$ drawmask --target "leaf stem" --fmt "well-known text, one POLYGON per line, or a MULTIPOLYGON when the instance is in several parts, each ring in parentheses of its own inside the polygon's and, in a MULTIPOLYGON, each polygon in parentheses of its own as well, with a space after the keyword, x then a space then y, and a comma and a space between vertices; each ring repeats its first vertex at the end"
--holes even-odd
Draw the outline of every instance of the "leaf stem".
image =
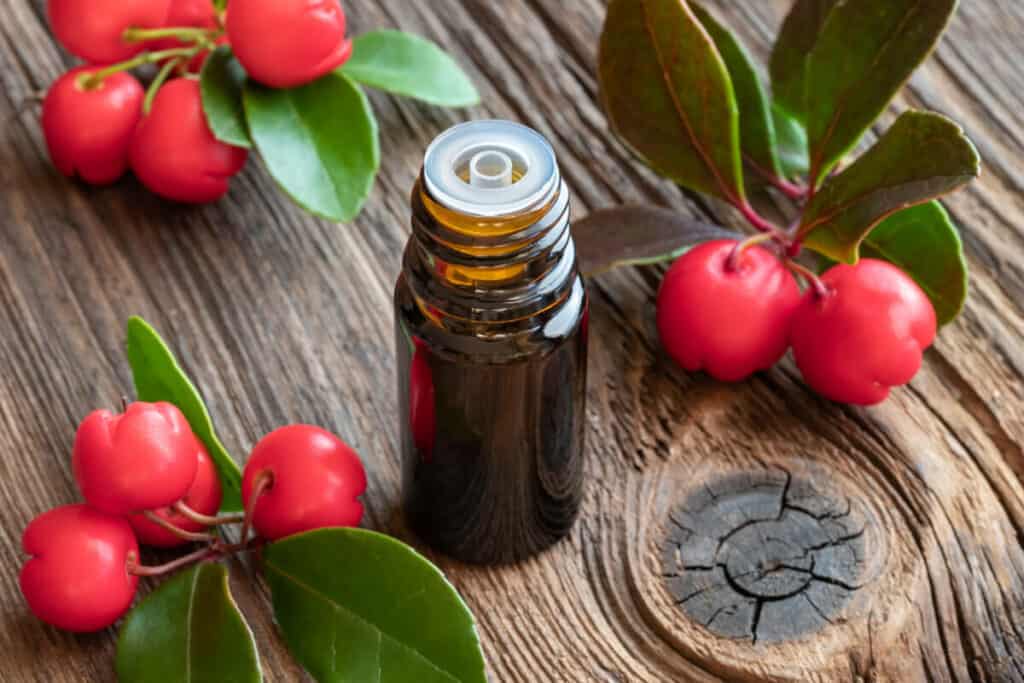
POLYGON ((808 196, 809 188, 803 185, 791 182, 783 178, 773 177, 769 179, 772 184, 790 199, 796 201, 801 201, 808 196))
POLYGON ((804 199, 808 193, 808 187, 804 185, 792 182, 785 178, 779 176, 775 173, 764 168, 752 160, 746 155, 744 155, 747 165, 773 186, 793 201, 799 201, 804 199))
POLYGON ((206 526, 216 526, 243 523, 244 519, 244 515, 240 514, 230 515, 214 516, 206 515, 195 510, 182 501, 179 501, 171 506, 177 513, 196 523, 206 526))
POLYGON ((185 540, 199 542, 211 542, 216 540, 215 536, 205 533, 188 531, 179 527, 152 511, 147 509, 143 514, 146 519, 167 531, 185 540))
POLYGON ((785 241, 785 237, 775 225, 758 214, 750 204, 746 200, 742 200, 736 203, 737 208, 754 228, 761 232, 768 233, 781 241, 785 241))
POLYGON ((800 276, 807 282, 808 286, 812 287, 819 298, 825 297, 830 295, 831 291, 818 275, 808 268, 789 257, 785 262, 786 266, 792 271, 800 276))

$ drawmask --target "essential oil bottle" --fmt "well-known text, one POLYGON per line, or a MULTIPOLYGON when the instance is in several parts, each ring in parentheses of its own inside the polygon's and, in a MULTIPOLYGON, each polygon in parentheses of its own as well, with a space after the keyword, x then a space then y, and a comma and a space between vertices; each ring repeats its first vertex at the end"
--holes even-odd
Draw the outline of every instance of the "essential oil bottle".
POLYGON ((521 560, 553 544, 571 530, 582 499, 588 304, 569 228, 569 195, 550 144, 534 130, 512 122, 492 120, 459 124, 438 137, 426 151, 422 172, 412 192, 412 231, 395 291, 400 426, 405 517, 412 530, 434 547, 464 562, 501 563, 521 560))

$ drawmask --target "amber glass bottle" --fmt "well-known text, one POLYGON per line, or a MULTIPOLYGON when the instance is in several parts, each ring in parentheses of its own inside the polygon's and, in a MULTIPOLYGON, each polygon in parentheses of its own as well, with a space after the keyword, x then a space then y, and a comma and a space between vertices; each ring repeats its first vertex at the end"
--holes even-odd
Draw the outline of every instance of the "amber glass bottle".
POLYGON ((516 561, 542 550, 569 532, 578 513, 582 496, 587 330, 587 300, 569 229, 569 196, 549 143, 533 130, 507 121, 476 121, 456 126, 437 138, 426 153, 423 170, 412 194, 412 231, 395 292, 400 423, 405 513, 408 525, 429 544, 463 561, 492 563, 516 561))

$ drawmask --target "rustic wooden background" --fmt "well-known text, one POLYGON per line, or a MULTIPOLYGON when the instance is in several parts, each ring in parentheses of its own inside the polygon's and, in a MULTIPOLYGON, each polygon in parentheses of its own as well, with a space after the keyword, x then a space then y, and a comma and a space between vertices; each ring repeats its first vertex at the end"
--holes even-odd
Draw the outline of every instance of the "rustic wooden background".
MULTIPOLYGON (((677 372, 659 351, 649 320, 660 268, 626 269, 591 281, 593 308, 588 420, 590 484, 582 517, 571 538, 537 559, 512 568, 470 568, 435 556, 475 612, 494 681, 844 680, 1024 681, 1024 404, 1024 228, 1021 224, 1024 128, 1024 6, 1014 0, 966 0, 945 41, 894 105, 939 109, 962 121, 985 157, 985 177, 947 202, 963 233, 974 277, 970 303, 959 321, 943 330, 920 375, 881 407, 865 410, 827 404, 803 388, 791 361, 736 387, 677 372), (853 573, 863 576, 833 613, 812 614, 811 598, 771 624, 798 625, 792 636, 770 638, 757 623, 733 638, 716 636, 715 614, 702 625, 672 597, 662 550, 683 546, 667 517, 696 495, 734 495, 737 481, 769 487, 776 474, 810 487, 826 500, 850 500, 863 513, 853 573)), ((62 178, 48 162, 35 108, 17 109, 73 63, 47 33, 43 0, 3 0, 0 10, 0 118, 4 123, 0 148, 0 555, 0 679, 7 681, 111 681, 116 630, 78 637, 48 628, 27 614, 17 589, 21 530, 33 515, 76 498, 68 462, 74 426, 92 408, 112 405, 132 383, 122 349, 125 318, 141 313, 168 338, 201 388, 225 442, 238 458, 270 428, 298 420, 321 424, 352 442, 370 470, 366 524, 406 537, 400 516, 390 300, 407 226, 407 196, 425 146, 437 133, 463 118, 496 116, 522 120, 551 138, 575 195, 575 214, 626 202, 654 202, 693 216, 735 224, 734 214, 681 192, 637 165, 611 137, 597 101, 596 45, 604 14, 601 0, 435 0, 348 0, 354 32, 390 25, 429 36, 456 55, 479 83, 485 105, 473 111, 448 111, 375 94, 384 151, 381 175, 365 211, 351 226, 316 221, 290 204, 254 162, 221 203, 200 208, 177 207, 152 197, 133 178, 99 190, 62 178)), ((301 680, 269 619, 267 591, 234 566, 234 591, 258 635, 267 681, 301 680)), ((734 26, 757 55, 765 58, 788 1, 715 1, 710 8, 734 26)), ((823 524, 840 513, 818 514, 823 524)))

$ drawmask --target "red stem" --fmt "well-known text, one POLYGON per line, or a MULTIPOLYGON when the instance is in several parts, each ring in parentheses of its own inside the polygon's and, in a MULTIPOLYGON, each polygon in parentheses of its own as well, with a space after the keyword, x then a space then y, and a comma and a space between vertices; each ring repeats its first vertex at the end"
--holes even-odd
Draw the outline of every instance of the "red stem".
POLYGON ((746 200, 741 200, 736 205, 738 209, 752 226, 761 232, 768 233, 780 238, 783 237, 777 227, 769 221, 760 216, 746 200))
POLYGON ((802 200, 808 194, 808 187, 794 183, 785 178, 779 176, 774 173, 763 168, 752 160, 746 155, 744 155, 747 165, 790 199, 796 201, 802 200))
POLYGON ((772 184, 790 199, 795 201, 799 201, 805 198, 808 194, 808 187, 793 183, 783 178, 773 177, 769 179, 772 184))
POLYGON ((265 544, 265 539, 257 537, 248 543, 230 544, 221 544, 219 540, 210 545, 178 558, 162 565, 150 566, 139 564, 139 558, 135 552, 130 552, 127 558, 126 568, 128 573, 140 577, 158 576, 169 573, 193 563, 216 559, 239 552, 253 550, 265 544))
POLYGON ((787 259, 786 264, 788 268, 800 276, 814 289, 816 294, 819 298, 827 296, 832 292, 818 275, 806 267, 792 259, 787 259))
POLYGON ((740 259, 745 251, 752 246, 775 238, 773 234, 767 233, 760 233, 746 239, 735 246, 729 256, 726 263, 728 269, 734 272, 738 270, 740 265, 740 259))
POLYGON ((243 545, 247 543, 249 530, 251 526, 256 505, 260 497, 273 486, 274 476, 270 470, 262 470, 256 476, 248 503, 245 510, 245 516, 242 525, 240 541, 243 545))
POLYGON ((218 552, 211 547, 206 547, 162 565, 148 566, 139 564, 137 556, 133 553, 128 554, 128 573, 141 577, 162 575, 176 570, 189 564, 218 556, 218 552))
POLYGON ((145 511, 143 514, 147 520, 159 526, 169 532, 185 540, 199 542, 211 542, 217 539, 216 537, 206 533, 188 531, 179 527, 152 511, 145 511))

